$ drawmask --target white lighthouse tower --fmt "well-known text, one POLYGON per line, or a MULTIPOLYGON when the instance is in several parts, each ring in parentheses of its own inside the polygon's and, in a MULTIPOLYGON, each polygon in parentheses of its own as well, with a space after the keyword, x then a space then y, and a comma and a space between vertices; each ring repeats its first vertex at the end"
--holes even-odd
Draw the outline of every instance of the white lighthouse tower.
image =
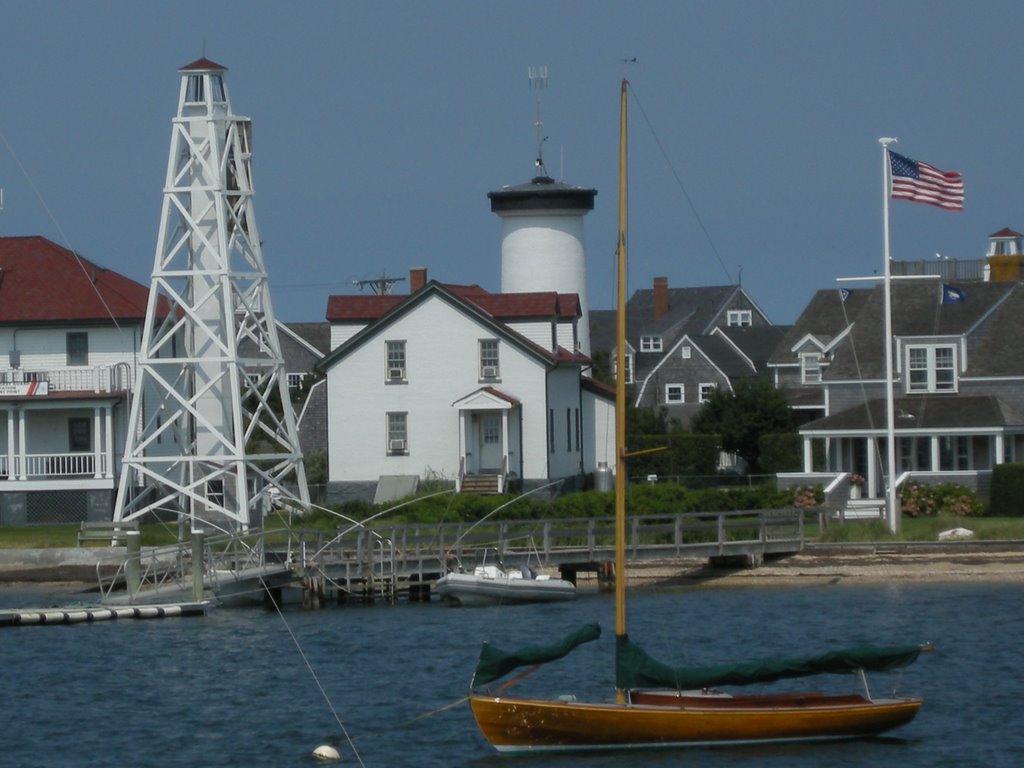
POLYGON ((297 500, 308 508, 308 491, 252 202, 251 121, 233 114, 224 78, 225 68, 205 58, 182 67, 177 117, 173 118, 168 165, 146 319, 140 344, 138 374, 133 389, 130 421, 115 509, 115 520, 130 520, 152 512, 175 512, 199 524, 228 529, 259 524, 274 488, 297 500))
MULTIPOLYGON (((543 159, 544 136, 539 100, 535 124, 537 135, 536 176, 525 184, 504 187, 498 191, 488 193, 492 209, 502 220, 501 273, 501 293, 512 293, 552 291, 578 294, 582 314, 577 330, 578 351, 590 356, 590 344, 583 231, 583 217, 593 208, 596 191, 557 182, 547 174, 543 159)), ((547 82, 547 66, 529 69, 531 87, 545 89, 547 82)))
POLYGON ((577 332, 580 353, 590 356, 590 350, 583 223, 584 216, 593 208, 596 191, 558 182, 546 175, 540 175, 523 184, 488 193, 492 211, 502 219, 501 272, 501 293, 548 291, 578 294, 583 314, 577 332))

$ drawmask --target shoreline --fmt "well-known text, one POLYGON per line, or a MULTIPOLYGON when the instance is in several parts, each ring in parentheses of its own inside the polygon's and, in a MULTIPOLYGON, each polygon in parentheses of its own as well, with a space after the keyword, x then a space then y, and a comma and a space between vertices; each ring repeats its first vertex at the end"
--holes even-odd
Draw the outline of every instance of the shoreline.
POLYGON ((947 548, 936 548, 921 552, 880 549, 852 552, 830 547, 822 550, 811 549, 777 560, 768 560, 755 567, 713 567, 703 560, 696 560, 632 565, 629 582, 638 586, 672 587, 677 586, 725 587, 736 586, 780 586, 890 582, 937 583, 946 582, 995 581, 1007 583, 1024 582, 1024 550, 1014 548, 965 551, 947 548))
MULTIPOLYGON (((629 563, 627 577, 630 587, 651 588, 685 586, 715 587, 836 584, 841 583, 977 581, 1024 582, 1024 542, 967 542, 925 543, 912 542, 840 544, 835 545, 809 544, 800 552, 780 558, 767 558, 758 565, 713 566, 706 558, 667 558, 662 560, 636 561, 629 563)), ((85 587, 96 584, 99 553, 97 549, 72 548, 46 550, 0 549, 0 585, 11 587, 20 584, 56 584, 85 587)), ((580 572, 578 586, 597 587, 596 575, 580 572)), ((557 576, 557 568, 544 568, 545 572, 557 576)))

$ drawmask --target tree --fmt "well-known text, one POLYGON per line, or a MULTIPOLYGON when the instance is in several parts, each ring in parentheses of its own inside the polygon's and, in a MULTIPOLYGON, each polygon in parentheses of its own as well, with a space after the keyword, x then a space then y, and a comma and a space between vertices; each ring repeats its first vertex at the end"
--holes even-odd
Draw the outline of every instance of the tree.
POLYGON ((715 389, 707 401, 695 415, 691 423, 691 430, 696 433, 707 434, 716 434, 721 437, 723 450, 734 452, 747 462, 751 472, 756 474, 760 469, 760 455, 759 440, 762 435, 784 433, 793 431, 792 414, 780 390, 776 389, 767 378, 746 378, 735 381, 732 391, 722 388, 715 389))

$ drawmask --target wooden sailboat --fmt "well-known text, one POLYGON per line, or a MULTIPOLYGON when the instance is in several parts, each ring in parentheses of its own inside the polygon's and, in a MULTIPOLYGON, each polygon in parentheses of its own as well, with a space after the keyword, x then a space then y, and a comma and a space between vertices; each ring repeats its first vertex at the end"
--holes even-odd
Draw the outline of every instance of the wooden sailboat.
MULTIPOLYGON (((717 685, 758 683, 829 672, 860 673, 897 668, 913 662, 924 648, 917 646, 851 649, 808 658, 774 660, 707 669, 670 668, 651 659, 628 639, 626 631, 625 588, 625 377, 616 376, 616 450, 615 495, 616 519, 615 576, 616 692, 614 701, 599 703, 521 698, 478 692, 478 687, 496 680, 519 666, 541 664, 558 658, 600 634, 600 628, 591 624, 552 646, 523 648, 510 654, 485 644, 468 697, 474 717, 483 736, 500 752, 612 749, 815 740, 870 736, 893 729, 912 720, 923 703, 920 698, 872 698, 865 687, 864 695, 826 695, 819 693, 728 695, 714 689, 717 685), (638 690, 643 686, 656 686, 656 690, 638 690)), ((624 372, 626 259, 625 252, 626 147, 628 82, 623 79, 620 98, 620 166, 617 265, 617 372, 624 372)))

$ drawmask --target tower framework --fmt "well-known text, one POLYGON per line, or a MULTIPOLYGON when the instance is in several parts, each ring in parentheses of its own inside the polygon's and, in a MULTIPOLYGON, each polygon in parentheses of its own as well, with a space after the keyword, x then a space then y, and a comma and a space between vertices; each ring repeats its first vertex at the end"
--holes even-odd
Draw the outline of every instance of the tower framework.
POLYGON ((277 491, 307 509, 310 499, 253 207, 251 120, 233 114, 224 77, 225 68, 205 58, 182 67, 177 116, 173 120, 158 239, 130 409, 130 420, 115 508, 115 520, 131 520, 152 513, 181 515, 198 524, 227 530, 259 524, 277 491))

